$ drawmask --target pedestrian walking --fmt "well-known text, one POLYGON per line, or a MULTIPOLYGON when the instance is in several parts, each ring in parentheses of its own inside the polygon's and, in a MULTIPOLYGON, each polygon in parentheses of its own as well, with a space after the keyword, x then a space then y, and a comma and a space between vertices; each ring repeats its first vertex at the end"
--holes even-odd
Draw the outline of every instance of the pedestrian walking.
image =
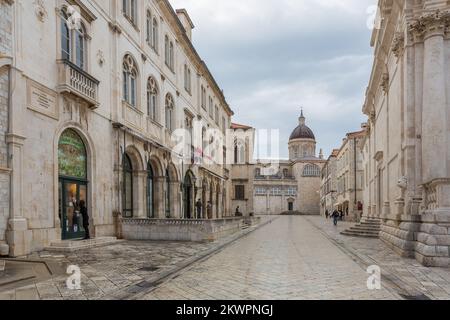
POLYGON ((335 210, 332 215, 334 226, 337 226, 339 217, 340 215, 338 211, 336 210, 335 210))
POLYGON ((79 201, 80 213, 82 217, 83 223, 83 227, 85 231, 85 238, 83 239, 87 240, 90 239, 89 224, 89 217, 88 212, 86 206, 86 204, 84 200, 79 201))

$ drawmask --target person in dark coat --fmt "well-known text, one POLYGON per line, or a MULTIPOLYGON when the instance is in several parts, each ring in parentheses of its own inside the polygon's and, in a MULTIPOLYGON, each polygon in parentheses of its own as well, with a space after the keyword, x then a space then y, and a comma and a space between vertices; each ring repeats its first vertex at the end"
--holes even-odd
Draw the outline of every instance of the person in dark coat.
POLYGON ((202 203, 200 199, 198 199, 198 201, 196 203, 197 214, 197 218, 200 219, 202 218, 202 203))
POLYGON ((326 210, 325 215, 326 219, 330 218, 329 217, 329 212, 330 211, 326 210))
POLYGON ((90 239, 89 226, 89 216, 87 210, 86 204, 84 200, 81 200, 79 204, 80 208, 80 213, 82 216, 83 223, 83 227, 85 231, 85 240, 90 239))
POLYGON ((335 226, 337 226, 339 217, 340 217, 340 214, 336 209, 331 216, 333 218, 333 222, 335 226))

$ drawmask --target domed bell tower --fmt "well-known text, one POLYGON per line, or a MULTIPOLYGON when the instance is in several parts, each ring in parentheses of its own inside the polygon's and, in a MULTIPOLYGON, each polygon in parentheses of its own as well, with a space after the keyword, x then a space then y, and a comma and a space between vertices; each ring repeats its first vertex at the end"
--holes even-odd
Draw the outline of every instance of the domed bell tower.
POLYGON ((316 141, 315 136, 313 132, 306 124, 306 119, 304 115, 302 109, 299 119, 299 125, 295 128, 290 137, 289 142, 289 157, 291 161, 294 161, 304 159, 309 159, 316 158, 316 141))

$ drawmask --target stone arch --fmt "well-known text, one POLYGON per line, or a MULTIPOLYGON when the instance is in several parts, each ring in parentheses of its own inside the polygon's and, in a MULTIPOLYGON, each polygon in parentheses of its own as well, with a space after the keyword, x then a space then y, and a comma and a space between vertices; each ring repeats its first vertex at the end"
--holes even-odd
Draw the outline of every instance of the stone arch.
POLYGON ((146 166, 144 165, 143 158, 138 148, 134 145, 130 145, 126 148, 125 152, 130 158, 132 162, 134 172, 135 171, 142 171, 146 169, 146 166))
POLYGON ((92 229, 91 236, 95 236, 95 231, 93 228, 98 218, 92 209, 95 205, 93 204, 94 198, 95 182, 95 168, 96 158, 94 144, 92 139, 89 134, 85 131, 79 123, 70 122, 62 125, 56 130, 54 137, 54 163, 56 164, 54 168, 54 194, 59 196, 54 197, 54 216, 55 226, 58 228, 62 228, 60 213, 61 211, 59 197, 60 180, 59 165, 59 145, 62 135, 68 130, 74 131, 81 140, 84 146, 86 157, 86 190, 85 199, 88 212, 91 212, 90 219, 90 224, 92 229))
POLYGON ((147 166, 149 164, 150 164, 156 177, 160 177, 164 176, 163 165, 160 159, 160 158, 155 155, 153 155, 149 158, 147 166))

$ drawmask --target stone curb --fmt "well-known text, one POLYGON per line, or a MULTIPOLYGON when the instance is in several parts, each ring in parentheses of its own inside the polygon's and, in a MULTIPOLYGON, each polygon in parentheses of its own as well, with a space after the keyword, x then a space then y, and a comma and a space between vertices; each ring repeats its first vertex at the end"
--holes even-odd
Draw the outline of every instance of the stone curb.
POLYGON ((224 249, 249 235, 255 231, 258 230, 276 220, 279 217, 274 217, 269 220, 258 225, 245 230, 244 232, 217 246, 207 250, 184 261, 173 269, 164 272, 156 278, 149 281, 142 281, 121 290, 127 292, 124 294, 116 294, 113 296, 104 296, 101 300, 114 300, 118 299, 125 300, 136 300, 156 289, 162 283, 194 264, 202 261, 216 254, 224 249))
MULTIPOLYGON (((400 278, 393 273, 385 270, 384 269, 381 276, 382 278, 383 286, 389 291, 395 295, 399 300, 408 300, 407 297, 420 297, 420 300, 431 300, 428 296, 418 289, 411 286, 406 283, 400 278)), ((375 260, 367 256, 362 256, 344 244, 340 242, 333 238, 324 231, 312 221, 308 219, 305 219, 324 236, 344 253, 352 259, 356 263, 357 263, 365 272, 368 266, 380 264, 375 260)))

